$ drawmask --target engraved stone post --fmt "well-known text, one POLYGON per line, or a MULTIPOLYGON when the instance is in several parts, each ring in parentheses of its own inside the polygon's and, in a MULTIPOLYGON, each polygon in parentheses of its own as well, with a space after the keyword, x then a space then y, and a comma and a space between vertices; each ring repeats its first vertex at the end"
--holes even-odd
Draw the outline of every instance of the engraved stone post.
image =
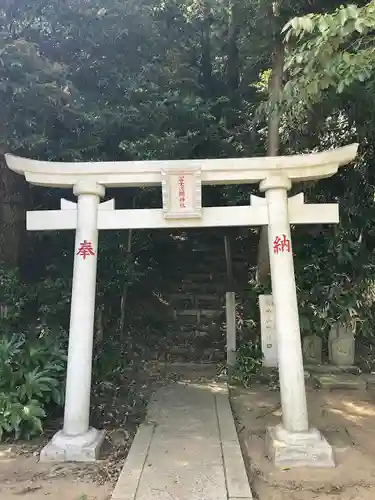
POLYGON ((278 367, 277 341, 275 327, 273 302, 272 295, 260 295, 259 298, 260 318, 261 326, 261 338, 262 352, 264 357, 263 360, 263 365, 266 367, 278 367))

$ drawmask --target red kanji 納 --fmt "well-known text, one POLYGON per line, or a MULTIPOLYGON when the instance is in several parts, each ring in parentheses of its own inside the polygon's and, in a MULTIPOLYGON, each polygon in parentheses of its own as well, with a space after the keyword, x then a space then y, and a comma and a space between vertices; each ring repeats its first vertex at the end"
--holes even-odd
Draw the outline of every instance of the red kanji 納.
POLYGON ((85 241, 81 242, 77 252, 77 256, 78 255, 82 256, 84 260, 89 256, 94 256, 95 254, 94 250, 93 250, 91 242, 84 240, 85 241))
POLYGON ((277 254, 285 252, 291 252, 291 244, 289 238, 288 240, 286 236, 284 233, 281 237, 277 236, 274 241, 273 244, 273 250, 275 254, 277 254))

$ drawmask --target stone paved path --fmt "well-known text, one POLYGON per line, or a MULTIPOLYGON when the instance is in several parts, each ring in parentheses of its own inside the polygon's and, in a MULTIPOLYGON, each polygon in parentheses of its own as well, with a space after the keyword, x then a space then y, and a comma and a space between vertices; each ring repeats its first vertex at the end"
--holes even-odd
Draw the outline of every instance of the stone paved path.
POLYGON ((149 406, 147 420, 139 429, 113 494, 112 500, 251 500, 251 494, 230 407, 226 385, 213 383, 177 383, 157 391, 149 406))

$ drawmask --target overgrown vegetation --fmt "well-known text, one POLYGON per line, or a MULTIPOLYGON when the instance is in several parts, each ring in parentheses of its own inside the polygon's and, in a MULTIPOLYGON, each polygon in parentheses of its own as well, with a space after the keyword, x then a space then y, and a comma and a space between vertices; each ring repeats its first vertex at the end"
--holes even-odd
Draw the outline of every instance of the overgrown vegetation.
POLYGON ((232 376, 232 381, 240 384, 245 387, 249 387, 253 381, 255 376, 258 374, 262 366, 263 358, 261 347, 258 342, 249 341, 246 343, 242 343, 237 352, 236 362, 232 376))
POLYGON ((4 335, 0 339, 0 440, 5 435, 14 433, 16 439, 20 437, 29 438, 43 431, 42 421, 45 417, 48 406, 52 403, 62 406, 63 398, 63 382, 65 375, 65 353, 56 340, 49 337, 40 337, 33 340, 28 339, 26 335, 17 334, 12 336, 4 335))

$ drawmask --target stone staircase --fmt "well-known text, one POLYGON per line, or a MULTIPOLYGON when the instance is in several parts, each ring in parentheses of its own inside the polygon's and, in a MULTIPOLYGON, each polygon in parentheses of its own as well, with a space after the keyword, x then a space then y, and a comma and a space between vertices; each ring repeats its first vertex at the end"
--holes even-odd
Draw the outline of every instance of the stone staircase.
MULTIPOLYGON (((168 361, 191 362, 207 362, 225 359, 225 294, 227 286, 227 277, 224 241, 225 231, 204 229, 204 231, 192 231, 188 233, 186 239, 173 254, 169 260, 169 268, 174 270, 174 279, 169 281, 169 285, 164 297, 169 305, 171 316, 168 325, 168 340, 169 348, 166 354, 168 361)), ((247 258, 243 251, 243 242, 232 237, 231 246, 233 272, 237 286, 245 288, 247 283, 248 269, 247 258)))

